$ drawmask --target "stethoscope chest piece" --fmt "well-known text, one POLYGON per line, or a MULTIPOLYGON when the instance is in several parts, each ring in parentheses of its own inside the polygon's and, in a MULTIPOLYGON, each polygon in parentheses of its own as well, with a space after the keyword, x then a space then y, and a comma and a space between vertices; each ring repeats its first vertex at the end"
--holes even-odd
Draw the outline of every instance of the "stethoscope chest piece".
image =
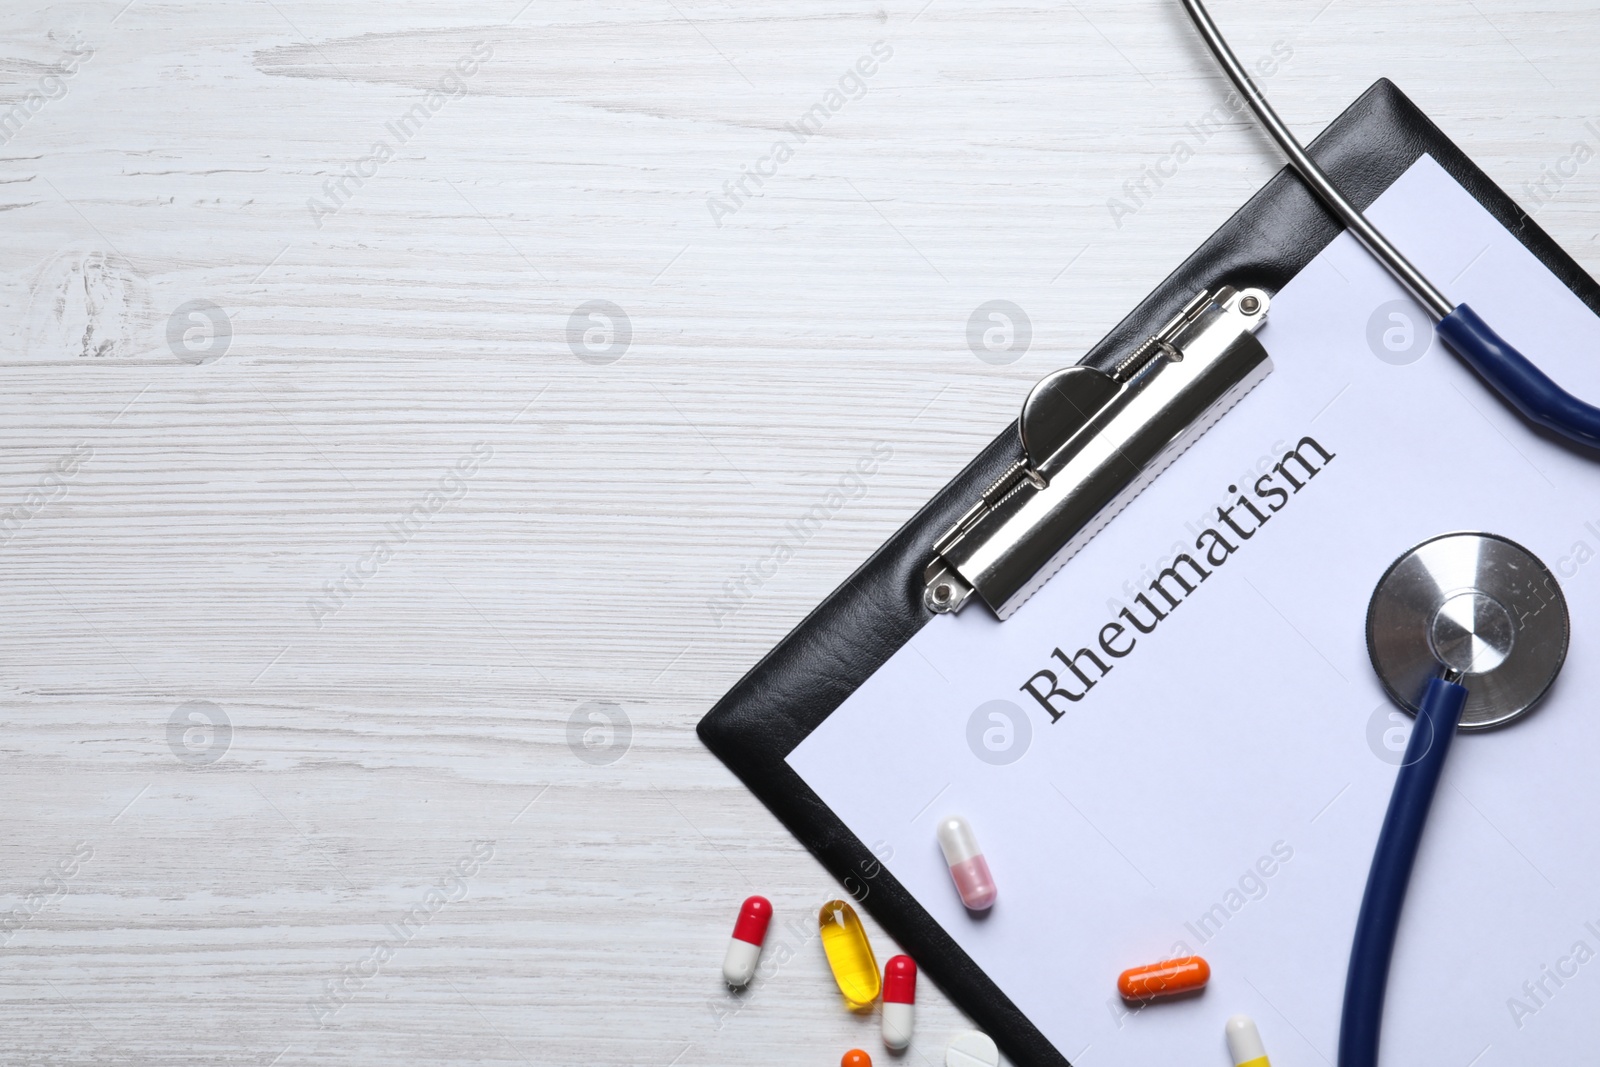
POLYGON ((1566 601, 1552 572, 1526 548, 1505 538, 1487 533, 1452 533, 1422 542, 1397 559, 1380 579, 1369 604, 1366 640, 1373 665, 1389 697, 1415 715, 1427 684, 1447 667, 1469 691, 1460 726, 1464 731, 1504 725, 1528 711, 1543 697, 1563 665, 1570 637, 1566 601))

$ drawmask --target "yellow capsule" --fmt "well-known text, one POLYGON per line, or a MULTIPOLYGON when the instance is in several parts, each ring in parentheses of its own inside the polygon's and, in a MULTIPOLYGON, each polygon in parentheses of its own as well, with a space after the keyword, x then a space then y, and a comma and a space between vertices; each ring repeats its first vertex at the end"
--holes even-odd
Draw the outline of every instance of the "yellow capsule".
POLYGON ((837 985, 852 1011, 869 1007, 876 1001, 881 989, 880 971, 863 927, 854 909, 843 900, 833 900, 824 905, 819 914, 819 927, 823 947, 837 985))

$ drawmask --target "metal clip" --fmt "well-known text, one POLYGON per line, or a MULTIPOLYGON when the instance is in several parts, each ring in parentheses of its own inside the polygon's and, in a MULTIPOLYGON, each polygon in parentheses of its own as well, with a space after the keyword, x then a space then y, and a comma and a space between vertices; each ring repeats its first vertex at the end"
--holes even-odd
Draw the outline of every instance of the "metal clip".
POLYGON ((1025 400, 1018 423, 1024 459, 1008 470, 938 542, 925 574, 924 604, 938 614, 959 611, 975 591, 1000 619, 1006 619, 1139 492, 1271 370, 1271 359, 1253 335, 1265 319, 1269 301, 1264 291, 1225 287, 1200 293, 1156 333, 1106 373, 1080 365, 1057 371, 1038 382, 1025 400))

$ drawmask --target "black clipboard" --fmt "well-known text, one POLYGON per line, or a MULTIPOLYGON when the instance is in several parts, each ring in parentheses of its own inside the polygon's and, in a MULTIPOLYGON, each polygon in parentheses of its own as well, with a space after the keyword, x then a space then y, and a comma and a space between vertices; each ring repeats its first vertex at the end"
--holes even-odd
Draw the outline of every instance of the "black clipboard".
MULTIPOLYGON (((1067 1060, 905 890, 785 762, 788 754, 934 616, 923 604, 924 573, 938 539, 1022 454, 1014 423, 988 446, 732 688, 698 724, 698 735, 847 888, 871 876, 873 889, 862 904, 946 994, 996 1040, 1008 1058, 1017 1064, 1071 1067, 1067 1060)), ((1391 82, 1381 78, 1344 111, 1308 148, 1349 199, 1364 210, 1423 154, 1430 155, 1595 313, 1600 316, 1600 286, 1391 82)), ((1277 292, 1340 233, 1343 226, 1286 167, 1211 236, 1079 362, 1107 371, 1204 288, 1222 283, 1277 292)))

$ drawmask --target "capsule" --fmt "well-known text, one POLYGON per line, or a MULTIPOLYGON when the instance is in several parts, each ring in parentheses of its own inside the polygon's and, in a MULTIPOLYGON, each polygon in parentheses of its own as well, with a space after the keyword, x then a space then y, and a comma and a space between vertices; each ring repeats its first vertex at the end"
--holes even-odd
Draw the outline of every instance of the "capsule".
POLYGON ((742 904, 723 964, 723 975, 727 983, 735 987, 743 987, 753 978, 773 911, 770 901, 759 895, 748 897, 742 904))
POLYGON ((1231 1058, 1236 1067, 1271 1067, 1256 1025, 1250 1017, 1241 1014, 1230 1017, 1225 1026, 1226 1038, 1231 1058))
POLYGON ((852 1011, 869 1007, 877 998, 881 989, 879 969, 864 928, 853 908, 843 900, 833 900, 823 906, 819 914, 819 927, 823 948, 838 987, 852 1011))
POLYGON ((846 1052, 841 1060, 841 1067, 872 1067, 872 1061, 870 1055, 863 1050, 853 1049, 846 1052))
POLYGON ((913 1032, 915 992, 917 969, 913 960, 907 955, 897 955, 889 959, 885 967, 882 990, 882 1034, 885 1045, 892 1050, 903 1050, 909 1045, 913 1032))
POLYGON ((987 1035, 978 1031, 968 1031, 957 1035, 947 1046, 945 1058, 945 1067, 999 1067, 1000 1059, 996 1043, 987 1035))
POLYGON ((980 911, 990 908, 996 900, 997 890, 985 858, 968 823, 958 815, 942 820, 937 831, 939 843, 962 901, 969 910, 980 911))
POLYGON ((1183 994, 1203 989, 1210 978, 1210 967, 1203 958, 1195 956, 1171 959, 1125 971, 1118 977, 1118 988, 1123 998, 1132 1001, 1143 1001, 1183 994))

